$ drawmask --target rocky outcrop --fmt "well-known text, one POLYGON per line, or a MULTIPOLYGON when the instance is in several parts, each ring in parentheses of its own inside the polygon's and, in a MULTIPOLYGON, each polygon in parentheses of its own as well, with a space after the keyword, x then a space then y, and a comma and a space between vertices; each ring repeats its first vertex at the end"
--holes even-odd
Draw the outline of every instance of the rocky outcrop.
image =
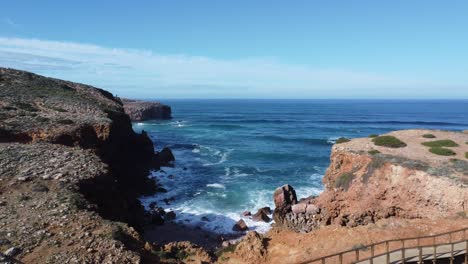
POLYGON ((171 107, 158 102, 154 102, 138 100, 126 99, 122 99, 123 104, 125 112, 129 116, 132 121, 142 121, 156 119, 171 119, 171 107))
POLYGON ((242 262, 233 262, 236 263, 262 263, 265 259, 265 255, 267 251, 266 247, 267 243, 266 239, 260 234, 254 231, 250 231, 235 248, 235 253, 241 258, 242 262))
POLYGON ((297 202, 283 202, 284 190, 279 188, 275 193, 275 219, 278 224, 299 231, 308 232, 322 225, 334 224, 351 227, 373 223, 380 219, 393 217, 411 219, 419 218, 432 219, 439 219, 467 213, 468 199, 468 161, 463 159, 463 155, 467 150, 468 135, 458 132, 415 130, 393 132, 389 134, 406 142, 407 146, 400 148, 391 148, 373 145, 371 138, 353 139, 349 142, 333 145, 330 164, 323 179, 325 191, 317 197, 310 197, 297 202), (453 140, 458 146, 450 148, 456 153, 455 158, 446 156, 439 156, 430 152, 422 143, 429 140, 422 135, 432 133, 436 138, 453 140))
POLYGON ((154 162, 155 157, 153 144, 146 134, 136 134, 132 129, 130 119, 125 113, 121 102, 107 91, 89 86, 45 77, 22 71, 0 68, 0 214, 1 238, 8 242, 0 244, 0 252, 12 247, 22 249, 13 257, 25 263, 57 263, 80 262, 100 263, 105 262, 137 263, 147 258, 157 262, 158 257, 142 248, 144 243, 136 231, 148 218, 137 197, 156 191, 155 182, 147 178, 148 171, 154 162))
POLYGON ((234 231, 244 231, 248 230, 248 226, 246 224, 244 220, 240 219, 236 224, 235 223, 232 229, 234 231))

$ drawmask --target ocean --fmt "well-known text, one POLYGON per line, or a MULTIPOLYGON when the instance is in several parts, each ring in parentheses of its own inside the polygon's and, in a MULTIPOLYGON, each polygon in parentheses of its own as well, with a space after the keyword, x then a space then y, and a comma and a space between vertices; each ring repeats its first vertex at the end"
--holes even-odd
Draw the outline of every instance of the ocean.
MULTIPOLYGON (((154 201, 167 210, 174 210, 177 215, 176 221, 182 224, 195 226, 217 233, 232 233, 232 227, 242 212, 248 210, 254 213, 261 207, 269 206, 273 209, 273 191, 278 187, 288 183, 294 187, 299 197, 318 195, 323 189, 321 180, 329 164, 331 147, 338 137, 354 138, 404 129, 421 128, 459 131, 468 129, 468 100, 436 100, 430 101, 408 100, 206 100, 167 100, 162 102, 172 107, 173 119, 134 123, 134 129, 138 132, 146 130, 158 149, 168 146, 173 151, 176 161, 173 168, 165 167, 149 176, 157 179, 169 192, 140 198, 145 207, 154 201)), ((272 223, 262 223, 245 220, 250 229, 265 233, 272 223)))

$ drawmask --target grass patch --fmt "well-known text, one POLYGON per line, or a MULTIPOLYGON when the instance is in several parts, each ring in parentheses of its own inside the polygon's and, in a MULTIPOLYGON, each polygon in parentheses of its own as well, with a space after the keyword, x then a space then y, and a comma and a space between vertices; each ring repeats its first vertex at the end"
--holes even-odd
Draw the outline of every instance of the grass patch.
POLYGON ((439 140, 426 142, 420 143, 423 145, 429 147, 434 147, 438 148, 445 147, 455 147, 459 146, 457 143, 451 140, 445 139, 447 140, 439 140))
POLYGON ((369 149, 368 154, 373 155, 378 154, 381 152, 377 150, 372 149, 374 150, 370 150, 369 149))
POLYGON ((215 254, 218 258, 222 256, 223 254, 228 253, 233 253, 235 250, 237 246, 237 244, 232 244, 228 246, 217 251, 216 252, 215 254))
POLYGON ((74 121, 73 121, 69 119, 60 119, 62 120, 57 120, 58 125, 59 124, 68 125, 74 124, 74 121))
POLYGON ((367 251, 368 247, 367 247, 361 243, 359 244, 355 244, 352 248, 352 250, 356 251, 357 250, 367 251))
POLYGON ((457 211, 457 216, 461 217, 462 218, 466 218, 467 216, 466 212, 462 211, 458 212, 457 211))
POLYGON ((371 138, 375 138, 379 136, 378 134, 371 134, 367 137, 371 138))
POLYGON ((468 159, 468 152, 465 152, 465 158, 468 159))
POLYGON ((29 104, 20 102, 15 104, 17 105, 16 106, 20 109, 21 109, 25 111, 32 112, 37 112, 40 110, 35 107, 29 104))
POLYGON ((44 117, 39 116, 37 117, 36 118, 37 121, 42 123, 47 122, 51 119, 48 119, 50 118, 44 117))
POLYGON ((452 150, 440 147, 432 147, 428 150, 432 153, 437 155, 448 156, 452 156, 457 154, 453 151, 452 150))
POLYGON ((372 140, 376 146, 383 146, 393 148, 398 148, 408 146, 404 142, 393 136, 378 136, 372 140))
POLYGON ((86 200, 83 196, 79 194, 73 193, 68 197, 68 201, 72 208, 79 210, 86 209, 88 204, 86 200))
POLYGON ((338 138, 335 142, 337 144, 348 142, 350 141, 350 139, 343 137, 338 138))
POLYGON ((345 189, 346 190, 348 189, 350 184, 354 177, 355 176, 351 173, 342 173, 335 182, 335 188, 339 188, 341 187, 345 189))
POLYGON ((64 109, 59 107, 50 106, 49 108, 55 111, 60 112, 66 112, 68 111, 64 109))
POLYGON ((424 138, 436 138, 436 136, 432 134, 425 134, 421 136, 424 138))
POLYGON ((31 189, 34 192, 48 192, 49 190, 49 188, 47 186, 42 183, 37 183, 33 185, 31 189))

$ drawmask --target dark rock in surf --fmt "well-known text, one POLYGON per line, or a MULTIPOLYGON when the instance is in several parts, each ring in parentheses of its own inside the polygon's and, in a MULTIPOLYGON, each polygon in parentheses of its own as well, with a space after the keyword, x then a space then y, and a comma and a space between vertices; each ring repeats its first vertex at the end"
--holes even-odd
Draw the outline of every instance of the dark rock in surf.
POLYGON ((162 166, 167 165, 176 160, 171 150, 167 147, 165 147, 159 152, 155 154, 154 161, 157 164, 155 165, 162 166))
POLYGON ((267 223, 271 221, 270 217, 268 217, 268 216, 264 211, 260 210, 257 213, 252 216, 252 220, 258 222, 265 222, 267 223))
POLYGON ((268 215, 272 214, 272 211, 270 207, 265 207, 261 208, 257 211, 261 211, 268 215))
POLYGON ((244 211, 241 215, 245 217, 251 216, 251 212, 249 211, 244 211))
POLYGON ((176 217, 176 213, 174 211, 170 211, 168 212, 164 215, 165 222, 166 221, 170 221, 175 219, 176 217))
POLYGON ((246 224, 241 218, 233 227, 232 230, 235 231, 244 231, 248 230, 248 226, 246 224))

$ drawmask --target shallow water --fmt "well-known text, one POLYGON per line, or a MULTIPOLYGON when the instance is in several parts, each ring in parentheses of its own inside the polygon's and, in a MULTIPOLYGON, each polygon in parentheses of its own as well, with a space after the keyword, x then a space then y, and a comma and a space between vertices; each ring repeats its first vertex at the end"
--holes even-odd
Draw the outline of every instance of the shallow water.
MULTIPOLYGON (((268 206, 273 207, 272 195, 275 188, 287 183, 295 188, 299 197, 319 194, 323 188, 321 180, 329 163, 329 154, 334 140, 340 137, 365 137, 371 134, 379 134, 399 129, 422 128, 452 130, 468 130, 468 101, 435 101, 317 100, 170 100, 162 102, 171 105, 173 112, 173 120, 133 123, 136 131, 146 130, 155 143, 157 149, 167 146, 172 149, 177 160, 174 168, 163 168, 164 172, 154 172, 151 176, 157 178, 170 192, 142 198, 143 205, 148 205, 151 201, 155 201, 164 208, 177 211, 177 221, 221 233, 230 233, 233 225, 240 217, 240 213, 246 210, 254 212, 261 207, 268 206), (172 196, 175 200, 166 205, 162 200, 172 196)), ((247 221, 248 226, 261 232, 268 230, 270 224, 247 221)))

